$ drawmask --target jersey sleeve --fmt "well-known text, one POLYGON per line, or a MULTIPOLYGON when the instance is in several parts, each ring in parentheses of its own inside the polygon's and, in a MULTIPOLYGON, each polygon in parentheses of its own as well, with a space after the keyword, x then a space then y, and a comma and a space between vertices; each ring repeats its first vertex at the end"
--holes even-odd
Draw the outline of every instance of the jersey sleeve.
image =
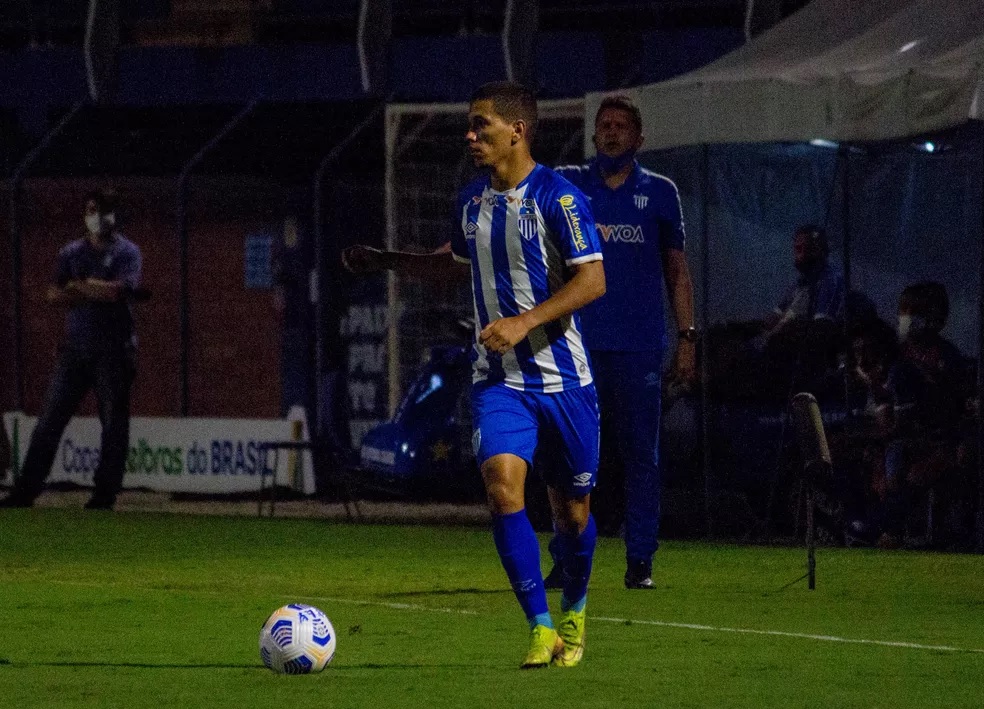
POLYGON ((124 286, 131 289, 135 289, 139 287, 142 275, 142 256, 138 247, 134 244, 129 244, 127 248, 122 250, 114 266, 115 274, 114 280, 121 282, 124 286))
POLYGON ((685 234, 681 204, 678 189, 672 181, 667 179, 661 182, 660 208, 660 243, 662 248, 669 248, 683 251, 685 247, 685 234))
POLYGON ((70 250, 69 247, 64 247, 58 252, 54 279, 55 284, 61 289, 72 279, 70 250))
POLYGON ((471 260, 470 255, 465 238, 465 229, 467 225, 466 211, 467 197, 464 192, 458 194, 455 204, 451 219, 451 237, 450 242, 452 255, 455 261, 470 264, 471 260))
POLYGON ((553 191, 542 211, 543 217, 547 227, 557 236, 559 249, 567 265, 574 265, 602 259, 600 240, 588 200, 580 190, 568 183, 562 187, 553 191))
POLYGON ((553 168, 556 173, 560 175, 580 189, 584 189, 584 181, 588 173, 589 165, 565 165, 553 168))

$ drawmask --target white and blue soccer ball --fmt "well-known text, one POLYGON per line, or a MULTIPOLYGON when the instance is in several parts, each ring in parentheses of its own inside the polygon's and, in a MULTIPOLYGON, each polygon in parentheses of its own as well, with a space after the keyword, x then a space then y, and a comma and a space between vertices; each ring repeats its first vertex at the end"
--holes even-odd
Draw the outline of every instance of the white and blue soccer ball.
POLYGON ((318 608, 303 604, 289 604, 274 611, 262 626, 259 638, 260 655, 264 665, 275 672, 283 674, 308 674, 322 671, 332 660, 336 647, 336 634, 328 617, 318 608))

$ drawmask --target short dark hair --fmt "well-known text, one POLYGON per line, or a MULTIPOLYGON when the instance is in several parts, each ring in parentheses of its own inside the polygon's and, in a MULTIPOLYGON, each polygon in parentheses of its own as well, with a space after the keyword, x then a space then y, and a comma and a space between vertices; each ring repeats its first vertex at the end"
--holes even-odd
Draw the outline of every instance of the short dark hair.
POLYGON ((527 142, 532 144, 536 131, 538 119, 538 113, 536 100, 532 91, 520 83, 508 81, 498 81, 483 84, 473 92, 470 100, 471 104, 483 100, 488 100, 492 102, 495 112, 500 116, 510 122, 521 120, 525 121, 527 128, 527 142))
POLYGON ((602 101, 596 113, 595 119, 595 123, 597 123, 598 118, 604 110, 613 109, 625 111, 629 114, 637 130, 642 132, 642 119, 640 110, 631 97, 623 94, 619 94, 606 97, 602 101))
POLYGON ((813 224, 806 224, 797 227, 794 233, 794 237, 801 235, 808 237, 813 245, 819 248, 825 254, 829 254, 829 244, 826 232, 823 227, 813 224))
POLYGON ((903 289, 900 299, 900 308, 904 308, 913 315, 924 317, 932 329, 941 329, 946 325, 949 314, 949 300, 947 290, 943 284, 933 281, 922 281, 907 286, 903 289))
POLYGON ((91 201, 95 203, 98 210, 102 215, 115 212, 118 209, 119 199, 117 192, 112 188, 101 188, 103 189, 90 190, 86 195, 84 200, 86 204, 91 201))

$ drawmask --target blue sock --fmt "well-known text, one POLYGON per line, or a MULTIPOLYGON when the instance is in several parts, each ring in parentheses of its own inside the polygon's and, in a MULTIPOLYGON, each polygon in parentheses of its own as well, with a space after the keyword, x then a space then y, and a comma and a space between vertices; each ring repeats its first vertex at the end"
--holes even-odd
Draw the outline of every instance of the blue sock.
POLYGON ((589 515, 587 525, 580 535, 558 534, 558 540, 562 540, 558 545, 562 558, 563 567, 566 573, 561 602, 561 611, 573 610, 580 613, 586 606, 587 589, 592 567, 593 557, 597 539, 597 529, 593 516, 589 515))
POLYGON ((514 513, 503 515, 493 515, 493 535, 496 547, 510 583, 531 627, 537 624, 553 627, 549 614, 546 593, 544 588, 540 566, 540 553, 539 542, 524 509, 514 513))

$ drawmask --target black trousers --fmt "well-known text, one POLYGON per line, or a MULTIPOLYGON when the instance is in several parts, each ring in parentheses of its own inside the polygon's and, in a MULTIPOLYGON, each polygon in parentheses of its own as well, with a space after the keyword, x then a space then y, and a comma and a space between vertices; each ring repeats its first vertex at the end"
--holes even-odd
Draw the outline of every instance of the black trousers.
POLYGON ((129 445, 130 393, 136 370, 134 349, 128 345, 97 352, 82 352, 68 348, 62 348, 37 425, 33 432, 20 474, 15 486, 14 496, 31 501, 40 494, 51 470, 62 434, 86 394, 91 390, 95 392, 102 429, 99 464, 94 474, 94 499, 112 503, 122 486, 129 445))

